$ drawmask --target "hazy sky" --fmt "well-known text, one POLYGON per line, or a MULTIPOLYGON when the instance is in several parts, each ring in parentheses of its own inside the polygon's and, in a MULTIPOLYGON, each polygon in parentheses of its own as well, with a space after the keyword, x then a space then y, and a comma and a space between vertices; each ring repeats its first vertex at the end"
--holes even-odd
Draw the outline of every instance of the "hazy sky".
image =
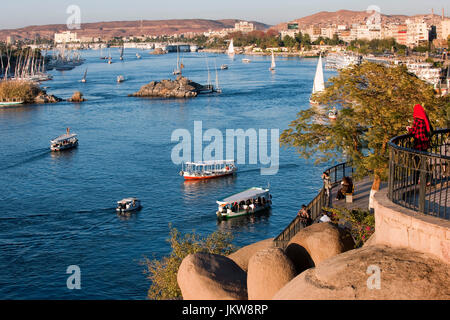
POLYGON ((371 5, 376 5, 381 8, 381 12, 387 14, 405 14, 410 15, 422 13, 430 13, 432 8, 440 15, 443 7, 448 17, 450 12, 450 0, 444 0, 312 0, 208 0, 70 0, 2 0, 2 17, 0 21, 0 29, 23 27, 31 25, 66 23, 68 16, 66 10, 69 5, 76 5, 81 8, 81 23, 91 22, 120 20, 197 18, 214 19, 234 18, 248 20, 254 20, 270 24, 275 24, 295 19, 321 11, 335 11, 341 9, 345 9, 361 11, 366 9, 371 5))

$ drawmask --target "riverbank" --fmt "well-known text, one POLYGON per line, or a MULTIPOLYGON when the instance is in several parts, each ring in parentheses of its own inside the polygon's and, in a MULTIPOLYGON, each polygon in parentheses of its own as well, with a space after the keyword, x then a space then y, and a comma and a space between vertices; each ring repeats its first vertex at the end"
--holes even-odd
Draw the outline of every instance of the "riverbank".
POLYGON ((63 100, 55 96, 48 94, 36 84, 32 82, 28 81, 5 80, 0 82, 0 102, 4 102, 13 101, 20 102, 24 104, 39 103, 37 104, 46 103, 53 103, 58 102, 63 100))

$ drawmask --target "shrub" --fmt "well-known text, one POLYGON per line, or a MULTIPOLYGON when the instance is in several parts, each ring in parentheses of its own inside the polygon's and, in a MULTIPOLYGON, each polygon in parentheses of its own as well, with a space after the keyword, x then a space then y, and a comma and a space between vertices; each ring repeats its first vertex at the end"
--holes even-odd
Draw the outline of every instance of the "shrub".
POLYGON ((333 222, 346 222, 350 223, 350 232, 355 241, 355 247, 358 248, 362 246, 370 237, 375 231, 375 219, 374 214, 367 210, 358 209, 350 210, 343 208, 329 208, 325 210, 330 214, 330 215, 333 222))
POLYGON ((153 300, 162 300, 179 299, 182 297, 180 289, 177 282, 177 275, 178 269, 183 259, 190 254, 200 252, 204 252, 216 254, 227 255, 236 250, 231 243, 232 237, 231 233, 217 231, 205 237, 200 237, 197 233, 185 234, 183 237, 176 228, 170 227, 170 238, 166 240, 171 244, 172 251, 168 256, 164 256, 160 260, 156 259, 151 260, 145 257, 143 263, 146 267, 145 273, 151 282, 147 297, 153 300))

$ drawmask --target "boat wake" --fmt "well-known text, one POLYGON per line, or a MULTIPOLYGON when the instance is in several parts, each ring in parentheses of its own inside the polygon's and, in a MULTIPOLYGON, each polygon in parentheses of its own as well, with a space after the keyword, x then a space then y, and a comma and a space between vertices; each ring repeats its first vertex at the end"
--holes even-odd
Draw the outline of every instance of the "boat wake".
MULTIPOLYGON (((237 174, 243 174, 255 172, 258 172, 263 168, 261 167, 257 168, 244 170, 241 170, 237 171, 237 174)), ((281 165, 279 166, 279 170, 288 169, 296 168, 300 166, 297 164, 284 164, 286 165, 281 165)))
POLYGON ((8 160, 18 158, 16 159, 21 159, 21 160, 15 163, 10 164, 4 167, 0 167, 0 171, 5 170, 12 168, 18 167, 43 158, 47 156, 51 152, 49 148, 42 148, 34 150, 25 152, 17 154, 11 157, 8 157, 8 160))

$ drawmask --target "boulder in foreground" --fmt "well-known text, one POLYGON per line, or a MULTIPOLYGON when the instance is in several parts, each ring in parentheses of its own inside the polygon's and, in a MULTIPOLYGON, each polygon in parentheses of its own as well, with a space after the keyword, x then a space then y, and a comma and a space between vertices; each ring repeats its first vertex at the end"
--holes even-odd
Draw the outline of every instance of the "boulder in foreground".
POLYGON ((405 299, 409 300, 450 299, 450 266, 430 255, 404 248, 394 248, 376 245, 353 250, 336 256, 325 261, 315 268, 310 269, 297 276, 279 291, 275 295, 273 299, 278 300, 303 300, 366 299, 370 300, 377 299, 405 299), (379 282, 377 282, 375 273, 377 268, 380 272, 379 282))
POLYGON ((294 265, 281 249, 277 248, 272 248, 259 251, 251 257, 248 265, 247 282, 248 296, 249 300, 270 300, 279 290, 296 276, 296 271, 294 265))
POLYGON ((318 265, 323 261, 346 251, 354 249, 354 242, 349 232, 337 227, 331 223, 316 223, 301 230, 291 239, 286 249, 287 256, 293 261, 298 273, 300 273, 307 269, 318 265))
POLYGON ((250 259, 256 252, 273 247, 274 245, 273 238, 268 238, 270 239, 263 240, 243 247, 229 255, 228 257, 241 267, 246 273, 248 269, 248 264, 250 259))
POLYGON ((182 262, 178 270, 177 281, 182 293, 183 299, 188 300, 247 300, 247 295, 246 274, 235 262, 228 258, 217 254, 201 253, 195 253, 187 256, 182 262))

